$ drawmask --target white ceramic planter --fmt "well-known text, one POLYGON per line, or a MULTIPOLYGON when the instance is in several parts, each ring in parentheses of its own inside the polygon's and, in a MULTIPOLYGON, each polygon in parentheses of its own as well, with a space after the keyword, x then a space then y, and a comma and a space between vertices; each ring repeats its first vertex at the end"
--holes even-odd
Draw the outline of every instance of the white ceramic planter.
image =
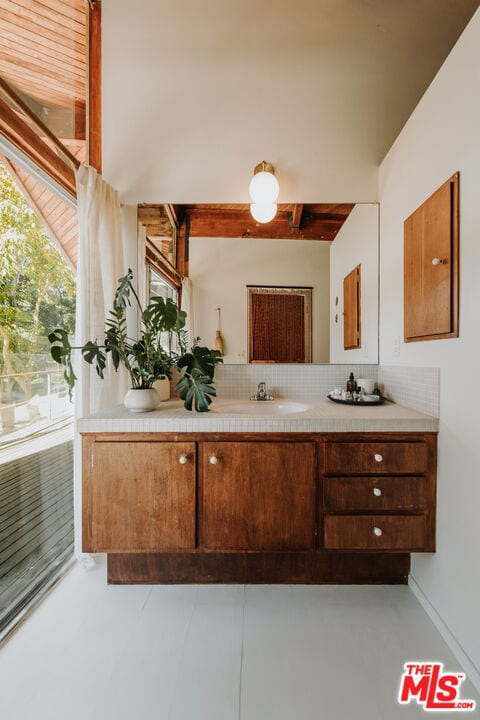
POLYGON ((126 394, 124 398, 124 406, 131 411, 137 413, 150 411, 156 408, 160 402, 158 394, 154 388, 148 389, 130 389, 126 394))
POLYGON ((153 384, 154 389, 156 390, 159 396, 160 402, 166 401, 170 399, 170 382, 168 378, 164 378, 156 381, 153 384))

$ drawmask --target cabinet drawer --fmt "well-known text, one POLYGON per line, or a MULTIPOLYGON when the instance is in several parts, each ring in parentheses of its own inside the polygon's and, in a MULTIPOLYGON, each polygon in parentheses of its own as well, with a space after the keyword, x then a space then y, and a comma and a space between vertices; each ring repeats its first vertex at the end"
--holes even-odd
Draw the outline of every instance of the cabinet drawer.
POLYGON ((359 442, 355 443, 343 442, 326 443, 326 472, 343 474, 352 473, 386 474, 395 473, 422 473, 426 471, 427 463, 427 450, 425 442, 359 442))
POLYGON ((426 549, 426 519, 424 515, 412 516, 365 515, 353 516, 345 515, 341 516, 325 516, 324 532, 325 548, 330 549, 371 550, 388 550, 409 551, 426 549))
POLYGON ((378 476, 376 477, 336 477, 326 478, 324 484, 324 499, 327 512, 333 512, 392 511, 411 511, 425 509, 427 505, 426 480, 424 476, 414 477, 386 477, 378 476))

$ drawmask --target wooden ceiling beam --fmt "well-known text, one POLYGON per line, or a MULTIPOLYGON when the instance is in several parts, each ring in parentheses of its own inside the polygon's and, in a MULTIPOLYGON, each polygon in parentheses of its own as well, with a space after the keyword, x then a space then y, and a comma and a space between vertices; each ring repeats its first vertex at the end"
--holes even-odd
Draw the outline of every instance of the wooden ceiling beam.
POLYGON ((292 229, 299 230, 301 225, 302 220, 302 216, 304 205, 302 204, 296 204, 293 209, 291 217, 292 221, 292 229))
POLYGON ((102 170, 102 91, 102 5, 100 1, 93 5, 89 4, 87 10, 87 29, 88 41, 87 64, 86 68, 88 77, 87 89, 88 113, 87 131, 88 135, 88 161, 100 174, 102 170))
POLYGON ((182 212, 182 206, 175 204, 166 204, 165 207, 165 211, 170 220, 171 224, 176 226, 177 228, 181 225, 183 221, 182 212))
POLYGON ((150 206, 143 205, 138 207, 138 219, 145 228, 147 236, 164 237, 168 237, 172 235, 172 225, 163 208, 163 206, 150 206))
MULTIPOLYGON (((0 97, 0 132, 16 147, 48 174, 75 198, 76 196, 76 186, 73 168, 78 166, 78 162, 65 148, 63 152, 65 157, 70 156, 71 160, 68 165, 62 158, 43 141, 0 97)), ((57 139, 56 144, 61 145, 57 139)), ((2 82, 0 77, 0 87, 2 82)), ((43 128, 44 133, 47 128, 43 128)))
POLYGON ((279 213, 274 220, 266 224, 257 223, 252 217, 248 211, 228 211, 228 213, 219 213, 218 211, 206 212, 199 210, 188 209, 188 214, 190 222, 190 237, 213 237, 234 238, 247 237, 265 239, 290 239, 321 240, 332 241, 343 224, 343 219, 327 219, 305 213, 304 219, 300 230, 293 230, 288 221, 286 213, 279 213))

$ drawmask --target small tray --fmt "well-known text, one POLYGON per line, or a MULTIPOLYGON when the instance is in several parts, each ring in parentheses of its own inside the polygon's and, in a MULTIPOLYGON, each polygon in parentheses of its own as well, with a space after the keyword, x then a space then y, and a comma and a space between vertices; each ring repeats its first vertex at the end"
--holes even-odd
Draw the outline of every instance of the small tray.
POLYGON ((327 394, 327 398, 333 402, 340 404, 346 405, 361 406, 363 407, 368 406, 373 406, 375 407, 384 404, 385 398, 379 395, 379 400, 377 401, 351 400, 353 399, 345 400, 339 398, 333 397, 329 394, 327 394))

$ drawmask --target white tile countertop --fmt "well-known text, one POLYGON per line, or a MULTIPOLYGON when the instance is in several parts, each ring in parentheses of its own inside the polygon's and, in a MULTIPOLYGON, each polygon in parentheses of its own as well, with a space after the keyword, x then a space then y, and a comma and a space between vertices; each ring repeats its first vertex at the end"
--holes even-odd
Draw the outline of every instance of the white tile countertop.
POLYGON ((287 403, 300 403, 307 408, 299 412, 274 415, 262 412, 261 403, 252 400, 252 414, 227 412, 221 408, 247 402, 238 399, 215 399, 208 413, 200 413, 185 411, 182 400, 171 400, 163 403, 154 411, 143 413, 132 413, 122 406, 102 411, 77 421, 77 428, 80 433, 121 432, 318 432, 437 432, 439 428, 439 419, 391 402, 378 406, 343 406, 323 398, 292 398, 277 398, 274 404, 287 403))

